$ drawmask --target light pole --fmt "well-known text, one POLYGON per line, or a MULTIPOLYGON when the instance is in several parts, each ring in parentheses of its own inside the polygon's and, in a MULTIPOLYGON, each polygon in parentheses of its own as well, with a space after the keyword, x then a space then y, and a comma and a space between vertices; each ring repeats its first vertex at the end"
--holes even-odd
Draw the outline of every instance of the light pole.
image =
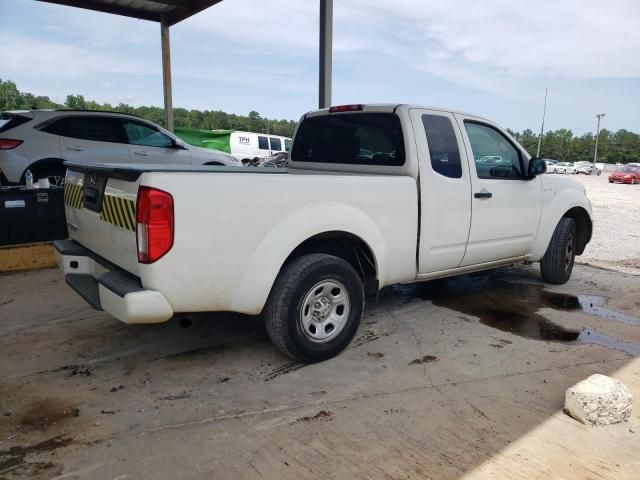
POLYGON ((605 116, 607 114, 603 113, 601 113, 596 115, 597 119, 597 128, 595 142, 594 159, 593 164, 594 162, 594 168, 597 160, 598 144, 599 135, 600 125, 601 118, 605 116))

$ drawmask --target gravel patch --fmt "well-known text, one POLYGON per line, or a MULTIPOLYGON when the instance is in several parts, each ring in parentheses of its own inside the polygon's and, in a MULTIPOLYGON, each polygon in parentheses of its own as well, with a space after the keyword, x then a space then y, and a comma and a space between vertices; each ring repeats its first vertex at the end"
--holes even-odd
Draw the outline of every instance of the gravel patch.
POLYGON ((579 263, 584 263, 633 274, 640 275, 640 185, 614 184, 608 183, 608 176, 606 172, 599 176, 575 175, 571 177, 584 185, 588 196, 593 206, 594 224, 594 230, 593 237, 582 256, 576 258, 579 263))

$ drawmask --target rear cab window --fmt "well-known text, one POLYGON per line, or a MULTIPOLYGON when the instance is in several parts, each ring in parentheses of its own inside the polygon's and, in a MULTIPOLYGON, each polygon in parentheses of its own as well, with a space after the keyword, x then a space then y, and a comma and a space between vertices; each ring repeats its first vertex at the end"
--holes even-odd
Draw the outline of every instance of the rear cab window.
POLYGON ((347 165, 402 166, 405 162, 404 138, 399 117, 392 113, 358 113, 333 114, 308 117, 302 121, 298 129, 291 153, 291 160, 297 162, 340 164, 347 165))

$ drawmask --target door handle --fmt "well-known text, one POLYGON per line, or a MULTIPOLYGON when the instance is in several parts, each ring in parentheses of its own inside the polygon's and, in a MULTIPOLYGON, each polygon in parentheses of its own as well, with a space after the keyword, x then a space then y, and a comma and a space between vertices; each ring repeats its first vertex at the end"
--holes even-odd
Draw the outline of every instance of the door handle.
POLYGON ((70 146, 66 147, 67 150, 72 151, 80 152, 85 150, 85 148, 76 146, 70 146))
POLYGON ((134 154, 136 155, 143 156, 147 156, 150 154, 146 151, 135 151, 134 154))
POLYGON ((474 194, 474 197, 480 199, 485 199, 490 198, 492 197, 492 193, 488 192, 479 192, 474 194))

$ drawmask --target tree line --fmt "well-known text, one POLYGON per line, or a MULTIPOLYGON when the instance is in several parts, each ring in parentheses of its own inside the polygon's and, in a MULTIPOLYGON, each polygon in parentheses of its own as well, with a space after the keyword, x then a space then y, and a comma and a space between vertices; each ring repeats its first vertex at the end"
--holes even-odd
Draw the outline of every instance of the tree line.
MULTIPOLYGON (((148 106, 134 107, 124 103, 114 105, 87 100, 81 95, 67 95, 64 105, 53 102, 48 96, 36 96, 30 93, 19 91, 14 81, 0 79, 0 111, 36 108, 40 109, 63 108, 114 111, 138 115, 164 127, 164 115, 162 107, 148 106)), ((297 121, 262 118, 258 112, 252 111, 246 116, 228 113, 217 110, 190 110, 182 108, 174 108, 174 126, 178 127, 210 130, 221 129, 268 133, 291 137, 297 121)), ((546 132, 543 136, 541 144, 541 157, 570 162, 593 159, 595 138, 592 132, 577 136, 569 128, 546 132)), ((603 128, 599 133, 598 150, 598 162, 615 163, 640 162, 640 135, 623 129, 613 132, 603 128)), ((521 132, 509 131, 531 155, 536 155, 539 136, 529 128, 521 132)))
MULTIPOLYGON (((36 96, 30 93, 19 91, 15 83, 9 80, 4 81, 0 78, 0 111, 27 109, 48 109, 65 108, 120 112, 137 115, 165 127, 163 108, 154 106, 144 106, 136 107, 123 103, 115 105, 88 100, 82 95, 67 95, 64 105, 53 101, 47 96, 36 96)), ((258 112, 252 110, 247 116, 234 114, 213 110, 190 110, 183 108, 173 108, 174 127, 212 130, 216 129, 229 130, 237 130, 271 134, 291 137, 297 122, 292 120, 262 118, 258 112)))

